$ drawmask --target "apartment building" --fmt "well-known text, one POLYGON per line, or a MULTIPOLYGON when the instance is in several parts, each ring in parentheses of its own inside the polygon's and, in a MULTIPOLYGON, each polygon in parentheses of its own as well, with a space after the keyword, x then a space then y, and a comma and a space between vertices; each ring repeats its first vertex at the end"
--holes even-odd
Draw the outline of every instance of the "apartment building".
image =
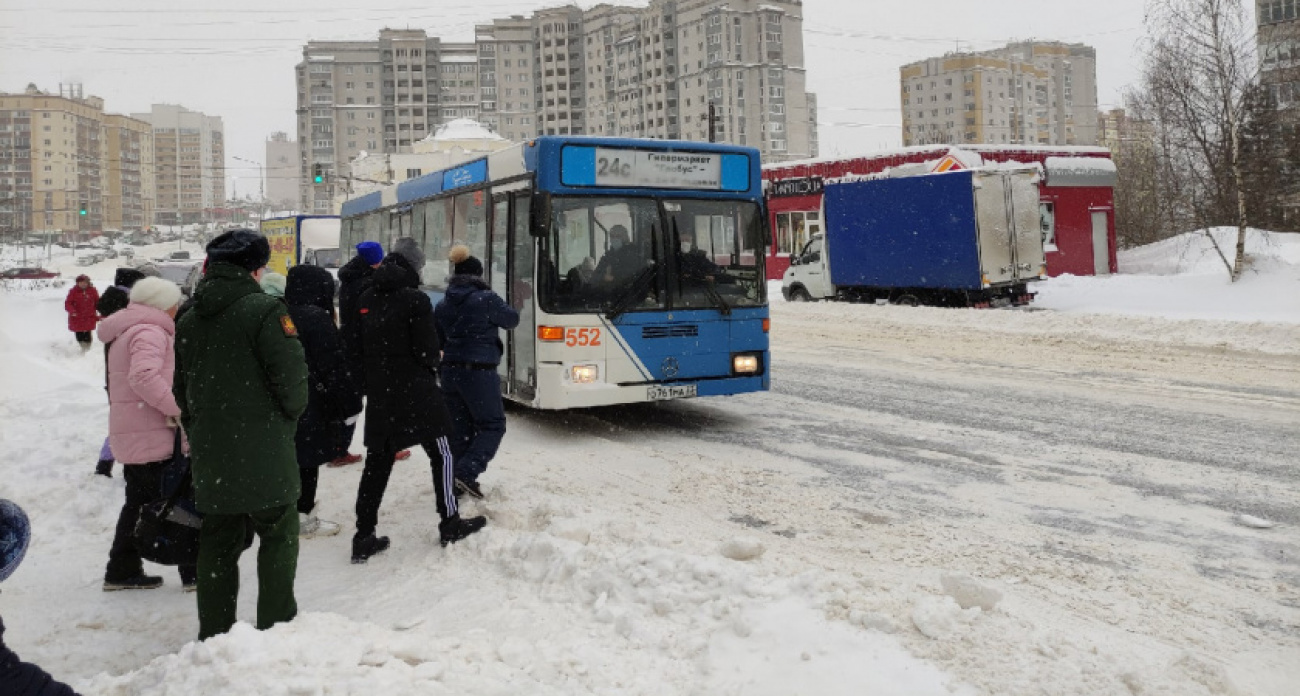
POLYGON ((155 224, 168 225, 195 223, 205 220, 210 210, 224 205, 226 173, 223 124, 221 118, 190 110, 178 105, 154 104, 149 112, 132 114, 133 118, 149 123, 153 131, 155 164, 155 224))
POLYGON ((296 208, 299 200, 300 176, 298 143, 290 138, 283 132, 275 132, 266 140, 264 165, 265 187, 265 197, 273 208, 284 210, 296 208))
POLYGON ((447 43, 420 30, 382 30, 377 41, 308 43, 296 68, 303 209, 326 213, 338 192, 335 174, 348 171, 347 164, 363 153, 405 153, 443 124, 462 117, 477 120, 508 139, 523 140, 543 134, 706 140, 712 131, 718 141, 757 147, 770 162, 817 156, 816 98, 806 91, 801 0, 651 0, 646 8, 603 4, 584 11, 575 6, 549 8, 476 26, 474 43, 447 43), (311 180, 318 168, 328 176, 320 185, 311 180), (716 117, 710 129, 710 104, 716 117))
POLYGON ((152 205, 150 186, 153 174, 152 137, 148 125, 124 116, 104 113, 102 98, 84 95, 80 84, 60 85, 58 94, 47 93, 30 84, 23 93, 0 93, 0 229, 58 235, 99 233, 104 230, 138 229, 149 224, 152 205))
POLYGON ((1081 44, 1030 41, 1010 44, 1004 48, 978 53, 955 53, 906 65, 900 69, 904 145, 918 145, 941 143, 964 144, 1095 145, 1098 139, 1096 61, 1095 49, 1081 44))
POLYGON ((152 226, 154 218, 154 198, 156 190, 152 127, 149 123, 123 115, 107 114, 103 121, 104 145, 103 227, 108 230, 141 230, 152 226))
POLYGON ((1300 116, 1300 0, 1258 0, 1257 13, 1257 35, 1261 74, 1261 81, 1271 92, 1275 102, 1289 113, 1300 116))

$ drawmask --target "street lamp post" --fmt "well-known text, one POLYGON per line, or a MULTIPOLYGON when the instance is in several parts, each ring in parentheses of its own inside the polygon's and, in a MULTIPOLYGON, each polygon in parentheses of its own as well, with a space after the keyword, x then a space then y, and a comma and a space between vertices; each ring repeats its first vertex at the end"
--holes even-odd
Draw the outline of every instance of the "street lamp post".
POLYGON ((261 207, 259 218, 265 220, 266 212, 265 183, 264 167, 262 163, 260 162, 232 155, 233 159, 243 162, 257 165, 259 172, 259 199, 261 207))

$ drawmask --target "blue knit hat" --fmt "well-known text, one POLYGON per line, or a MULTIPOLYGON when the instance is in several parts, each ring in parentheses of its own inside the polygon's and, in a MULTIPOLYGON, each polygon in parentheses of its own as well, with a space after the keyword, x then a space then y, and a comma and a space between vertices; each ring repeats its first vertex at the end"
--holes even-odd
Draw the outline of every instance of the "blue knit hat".
POLYGON ((382 261, 384 254, 382 245, 377 242, 367 241, 356 245, 357 252, 369 265, 373 266, 378 264, 382 261))
POLYGON ((0 499, 0 581, 7 579, 16 569, 23 559, 30 541, 31 534, 30 523, 24 511, 16 504, 8 500, 0 499))

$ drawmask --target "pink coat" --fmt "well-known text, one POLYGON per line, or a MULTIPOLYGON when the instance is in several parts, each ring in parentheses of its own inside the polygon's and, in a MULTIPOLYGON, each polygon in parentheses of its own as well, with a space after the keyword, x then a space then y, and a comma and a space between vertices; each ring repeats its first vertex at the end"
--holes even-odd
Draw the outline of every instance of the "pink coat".
POLYGON ((104 319, 96 330, 99 340, 110 345, 107 362, 110 409, 109 439, 112 451, 118 461, 124 464, 139 464, 167 460, 173 455, 175 430, 167 425, 166 416, 179 417, 181 412, 171 391, 175 365, 174 340, 175 324, 166 312, 144 304, 131 303, 124 309, 104 319))

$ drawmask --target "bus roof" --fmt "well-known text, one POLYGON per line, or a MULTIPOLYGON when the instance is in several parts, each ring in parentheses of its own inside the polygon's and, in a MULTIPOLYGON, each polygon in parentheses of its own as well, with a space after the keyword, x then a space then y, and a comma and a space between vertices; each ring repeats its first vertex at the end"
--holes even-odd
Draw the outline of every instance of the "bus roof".
POLYGON ((435 196, 444 192, 535 173, 539 189, 591 193, 593 189, 609 192, 651 189, 663 189, 754 196, 761 193, 761 165, 759 153, 755 148, 698 142, 580 136, 544 136, 487 155, 465 160, 449 168, 436 171, 345 201, 340 215, 346 218, 435 196))

